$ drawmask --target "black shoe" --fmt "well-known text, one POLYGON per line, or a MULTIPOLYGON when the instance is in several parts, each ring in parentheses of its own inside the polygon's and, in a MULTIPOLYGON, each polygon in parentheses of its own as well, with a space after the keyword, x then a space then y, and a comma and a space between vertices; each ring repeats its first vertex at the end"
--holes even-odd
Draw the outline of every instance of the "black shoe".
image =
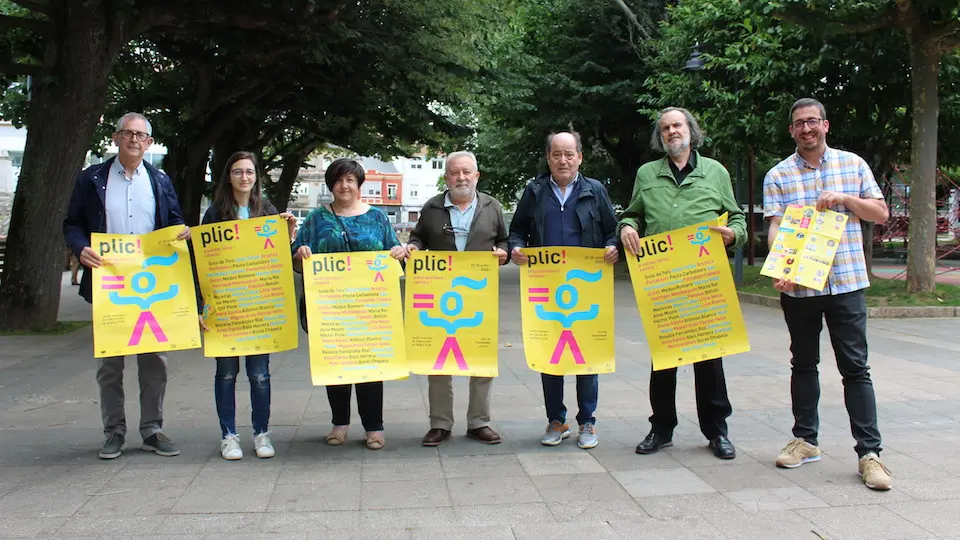
POLYGON ((116 433, 111 433, 107 438, 98 454, 101 459, 113 459, 118 457, 122 454, 122 450, 126 448, 124 435, 116 433))
POLYGON ((709 441, 709 447, 712 449, 715 456, 721 459, 734 459, 736 455, 735 447, 726 435, 720 435, 709 441))
POLYGON ((151 451, 161 456, 176 456, 180 454, 180 450, 176 445, 173 440, 165 436, 161 431, 152 435, 143 441, 142 450, 151 451))
POLYGON ((636 453, 641 454, 652 454, 658 452, 660 449, 672 446, 672 440, 654 432, 650 432, 643 441, 640 442, 636 448, 636 453))

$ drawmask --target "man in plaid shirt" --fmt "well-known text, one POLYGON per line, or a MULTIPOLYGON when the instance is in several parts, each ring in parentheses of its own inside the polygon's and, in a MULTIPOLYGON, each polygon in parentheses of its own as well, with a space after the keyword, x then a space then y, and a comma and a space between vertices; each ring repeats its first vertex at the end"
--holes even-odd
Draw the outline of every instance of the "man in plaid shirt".
POLYGON ((891 488, 890 473, 879 459, 881 438, 877 424, 876 400, 867 362, 866 316, 865 289, 870 286, 862 245, 861 220, 883 223, 888 219, 888 208, 869 166, 858 155, 828 147, 826 141, 829 125, 824 106, 813 98, 802 98, 791 106, 789 131, 797 146, 797 151, 770 170, 764 180, 763 195, 764 215, 770 222, 768 242, 773 243, 787 205, 815 206, 817 210, 831 209, 849 216, 826 285, 822 291, 801 287, 787 280, 774 279, 774 288, 781 292, 781 304, 791 339, 791 392, 795 422, 793 429, 794 439, 785 446, 775 463, 778 467, 792 468, 821 459, 821 452, 818 446, 818 403, 820 392, 817 366, 819 362, 819 339, 825 317, 844 387, 844 398, 859 459, 859 474, 870 489, 886 490, 891 488))

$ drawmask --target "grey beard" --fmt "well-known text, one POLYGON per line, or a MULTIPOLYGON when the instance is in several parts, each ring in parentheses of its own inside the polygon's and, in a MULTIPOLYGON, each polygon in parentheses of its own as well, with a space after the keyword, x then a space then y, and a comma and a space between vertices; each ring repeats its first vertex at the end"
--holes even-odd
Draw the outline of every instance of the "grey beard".
POLYGON ((450 194, 452 199, 465 200, 471 200, 475 189, 468 187, 464 187, 455 187, 450 189, 450 194))
POLYGON ((676 146, 666 145, 666 150, 668 154, 672 157, 678 156, 689 148, 689 141, 682 141, 680 145, 676 146))

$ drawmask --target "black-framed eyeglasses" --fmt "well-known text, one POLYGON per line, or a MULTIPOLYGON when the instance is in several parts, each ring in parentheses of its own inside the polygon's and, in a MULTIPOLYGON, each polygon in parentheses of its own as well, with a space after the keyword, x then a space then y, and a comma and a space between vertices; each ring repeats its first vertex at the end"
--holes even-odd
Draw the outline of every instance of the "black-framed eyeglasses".
POLYGON ((118 130, 117 133, 122 139, 127 140, 133 140, 135 137, 137 141, 143 142, 152 136, 148 133, 135 131, 124 129, 122 130, 118 130))
POLYGON ((469 231, 467 229, 460 227, 455 227, 448 225, 443 225, 443 231, 449 233, 453 234, 456 236, 467 236, 469 231))
POLYGON ((805 126, 810 129, 817 127, 821 123, 823 119, 819 118, 812 118, 804 120, 798 120, 793 122, 792 125, 795 130, 800 130, 805 126))

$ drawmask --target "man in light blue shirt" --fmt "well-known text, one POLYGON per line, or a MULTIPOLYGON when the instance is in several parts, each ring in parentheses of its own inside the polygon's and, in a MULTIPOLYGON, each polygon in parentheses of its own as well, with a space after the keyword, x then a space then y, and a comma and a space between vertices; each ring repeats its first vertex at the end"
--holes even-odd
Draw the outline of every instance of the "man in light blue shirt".
POLYGON ((105 201, 107 234, 145 234, 155 230, 156 200, 148 174, 141 159, 130 175, 118 158, 111 167, 107 181, 105 201))
POLYGON ((475 212, 477 201, 477 197, 472 194, 473 198, 464 209, 451 201, 449 190, 444 196, 444 206, 449 214, 455 245, 458 251, 465 251, 467 240, 475 212))
MULTIPOLYGON (((408 254, 420 249, 443 251, 485 251, 498 258, 501 265, 507 262, 507 232, 500 203, 492 197, 476 190, 480 174, 475 156, 471 152, 461 151, 447 155, 444 176, 448 190, 427 201, 406 247, 408 254)), ((454 400, 452 377, 448 375, 430 375, 428 379, 428 390, 430 429, 421 441, 424 446, 437 446, 449 439, 454 422, 453 406, 454 400)), ((497 444, 501 442, 501 436, 491 427, 490 400, 493 378, 472 376, 470 380, 467 416, 467 437, 485 444, 497 444)))
MULTIPOLYGON (((118 148, 118 155, 102 164, 91 166, 78 176, 63 225, 66 242, 85 269, 81 280, 80 295, 92 304, 92 270, 102 263, 100 255, 90 247, 90 233, 143 234, 174 225, 184 226, 177 239, 190 239, 190 230, 184 224, 176 194, 168 176, 142 159, 153 141, 151 123, 140 113, 127 113, 118 121, 113 140, 118 148)), ((181 452, 176 444, 162 432, 162 408, 167 378, 165 357, 156 353, 144 353, 137 356, 141 411, 139 431, 143 441, 142 448, 162 456, 175 456, 181 452)), ((112 459, 120 456, 125 446, 126 424, 124 405, 123 374, 125 357, 99 358, 97 378, 105 440, 98 456, 103 459, 112 459)))

